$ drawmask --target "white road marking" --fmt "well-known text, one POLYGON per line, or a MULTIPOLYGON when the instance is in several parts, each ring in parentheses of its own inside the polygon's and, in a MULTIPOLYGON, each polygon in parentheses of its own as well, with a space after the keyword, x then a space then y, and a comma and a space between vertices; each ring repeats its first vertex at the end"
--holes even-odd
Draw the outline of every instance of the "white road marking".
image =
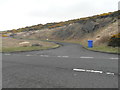
MULTIPOLYGON (((59 58, 81 58, 81 59, 93 59, 94 57, 89 57, 89 56, 81 56, 81 57, 70 57, 70 56, 48 56, 48 55, 40 55, 41 57, 59 57, 59 58)), ((117 57, 116 58, 106 58, 106 59, 112 59, 112 60, 115 60, 115 59, 117 60, 120 59, 117 57)), ((24 56, 36 56, 36 55, 30 55, 29 54, 24 56)), ((4 54, 4 55, 11 55, 11 54, 4 54)), ((14 54, 12 54, 13 56, 14 54)), ((40 54, 40 53, 39 53, 40 54)), ((97 58, 96 59, 97 59, 97 58)), ((105 58, 104 58, 105 59, 105 58)))
POLYGON ((119 59, 117 58, 109 58, 112 59, 119 59))
POLYGON ((12 55, 10 54, 3 54, 6 55, 12 55))
POLYGON ((105 74, 114 75, 114 73, 108 72, 105 74))
POLYGON ((60 57, 66 58, 70 57, 68 56, 56 56, 60 58, 62 58, 60 57))
MULTIPOLYGON (((103 73, 103 71, 94 70, 90 69, 92 70, 86 69, 72 69, 75 71, 86 72, 99 73, 103 73)), ((115 73, 109 72, 104 73, 110 75, 115 75, 115 73)), ((59 57, 69 58, 69 56, 56 56, 59 57)), ((49 57, 51 56, 45 55, 41 55, 40 56, 45 57, 49 57)), ((79 57, 82 58, 95 58, 93 57, 79 57)), ((111 59, 119 59, 117 58, 108 58, 111 59)), ((34 56, 32 55, 28 55, 30 54, 26 55, 27 56, 34 56)), ((12 55, 10 54, 3 54, 6 55, 12 55)))
POLYGON ((41 55, 39 56, 46 57, 50 57, 47 55, 41 55))
POLYGON ((63 57, 61 56, 56 56, 59 57, 63 57))
POLYGON ((82 58, 95 58, 93 57, 79 57, 82 58))
POLYGON ((28 56, 33 56, 31 55, 25 55, 28 56))
POLYGON ((45 55, 41 55, 39 56, 43 56, 45 55))
POLYGON ((67 58, 70 56, 63 56, 61 57, 67 58))
POLYGON ((81 71, 85 72, 87 70, 83 69, 72 69, 75 71, 81 71))
MULTIPOLYGON (((95 70, 83 69, 72 69, 75 71, 85 72, 98 73, 102 74, 103 72, 104 71, 95 70)), ((116 74, 110 72, 106 72, 105 74, 114 75, 116 74)))
POLYGON ((44 55, 44 57, 50 57, 48 55, 44 55))
POLYGON ((88 72, 99 73, 103 73, 103 71, 99 71, 91 70, 85 70, 88 72))

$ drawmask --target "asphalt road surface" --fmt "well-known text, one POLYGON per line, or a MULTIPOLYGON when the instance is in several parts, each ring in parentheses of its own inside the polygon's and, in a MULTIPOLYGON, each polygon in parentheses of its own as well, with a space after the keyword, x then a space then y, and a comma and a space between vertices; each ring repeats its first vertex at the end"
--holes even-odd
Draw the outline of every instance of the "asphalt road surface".
POLYGON ((78 44, 62 43, 60 43, 64 45, 60 47, 60 48, 48 50, 38 51, 27 52, 11 53, 3 53, 2 58, 2 72, 3 70, 2 77, 2 87, 5 88, 118 88, 118 75, 119 77, 118 68, 118 55, 89 51, 83 48, 78 44))

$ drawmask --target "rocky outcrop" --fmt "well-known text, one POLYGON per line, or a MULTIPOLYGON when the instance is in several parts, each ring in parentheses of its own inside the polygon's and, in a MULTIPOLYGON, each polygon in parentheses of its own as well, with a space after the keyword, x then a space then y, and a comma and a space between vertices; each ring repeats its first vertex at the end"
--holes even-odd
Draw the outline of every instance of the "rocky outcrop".
POLYGON ((24 41, 25 42, 20 42, 19 45, 21 46, 26 47, 30 46, 30 42, 24 41))
POLYGON ((86 20, 82 22, 78 22, 71 25, 66 26, 68 27, 61 28, 55 31, 52 35, 56 37, 54 38, 63 39, 61 40, 70 39, 79 39, 90 33, 96 32, 96 31, 104 28, 113 23, 114 23, 118 21, 117 19, 117 15, 115 16, 114 14, 114 18, 113 16, 112 18, 110 14, 109 16, 105 17, 94 18, 86 20))

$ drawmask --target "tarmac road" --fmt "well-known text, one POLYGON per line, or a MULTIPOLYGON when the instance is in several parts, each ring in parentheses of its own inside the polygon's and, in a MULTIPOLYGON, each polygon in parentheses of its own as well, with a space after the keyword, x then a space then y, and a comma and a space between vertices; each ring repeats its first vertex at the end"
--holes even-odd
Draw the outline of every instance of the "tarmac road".
POLYGON ((12 53, 3 53, 2 57, 3 59, 2 64, 3 66, 2 71, 3 69, 2 78, 3 88, 118 88, 118 55, 89 51, 83 48, 78 44, 64 43, 60 43, 64 46, 59 47, 61 48, 47 50, 39 51, 26 52, 12 53))

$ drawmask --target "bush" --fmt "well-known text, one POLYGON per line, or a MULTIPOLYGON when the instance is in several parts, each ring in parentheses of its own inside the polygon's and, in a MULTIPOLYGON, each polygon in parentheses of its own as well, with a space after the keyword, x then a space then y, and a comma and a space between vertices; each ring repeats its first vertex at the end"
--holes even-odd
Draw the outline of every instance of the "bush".
POLYGON ((108 44, 108 46, 119 47, 120 47, 120 33, 113 35, 110 40, 108 44))
POLYGON ((36 44, 32 44, 32 46, 43 46, 37 43, 36 44))
POLYGON ((8 37, 8 36, 3 34, 2 37, 8 37))

